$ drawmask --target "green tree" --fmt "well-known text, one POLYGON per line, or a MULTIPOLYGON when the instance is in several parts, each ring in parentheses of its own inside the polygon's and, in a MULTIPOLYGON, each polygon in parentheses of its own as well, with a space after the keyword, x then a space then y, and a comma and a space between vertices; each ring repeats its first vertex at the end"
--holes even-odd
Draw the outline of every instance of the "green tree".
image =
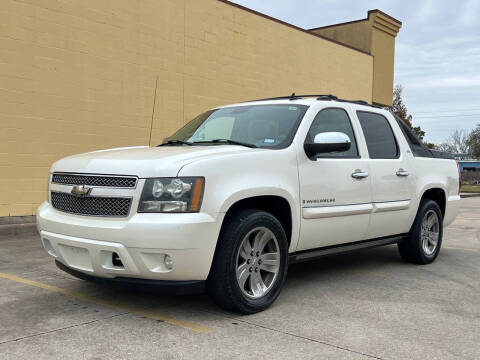
POLYGON ((470 148, 472 152, 472 156, 476 158, 480 158, 480 124, 477 124, 475 129, 470 133, 468 138, 467 143, 470 148))
POLYGON ((425 133, 420 126, 412 126, 412 115, 408 114, 407 108, 403 101, 402 96, 403 87, 400 85, 396 85, 393 92, 393 102, 391 110, 408 125, 421 140, 423 140, 425 133))

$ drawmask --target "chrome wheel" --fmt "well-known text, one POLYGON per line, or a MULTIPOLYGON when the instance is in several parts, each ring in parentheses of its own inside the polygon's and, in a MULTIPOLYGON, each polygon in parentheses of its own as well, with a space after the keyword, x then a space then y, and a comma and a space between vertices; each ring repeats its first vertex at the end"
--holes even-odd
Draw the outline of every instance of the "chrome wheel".
POLYGON ((265 227, 257 227, 250 231, 243 239, 237 253, 236 268, 236 275, 238 284, 243 294, 250 298, 259 298, 265 295, 274 286, 280 267, 280 251, 277 239, 271 230, 265 227))
POLYGON ((424 252, 427 256, 431 256, 436 250, 438 246, 439 236, 440 222, 439 218, 437 214, 434 210, 430 210, 425 213, 422 223, 421 228, 421 237, 422 247, 424 252))

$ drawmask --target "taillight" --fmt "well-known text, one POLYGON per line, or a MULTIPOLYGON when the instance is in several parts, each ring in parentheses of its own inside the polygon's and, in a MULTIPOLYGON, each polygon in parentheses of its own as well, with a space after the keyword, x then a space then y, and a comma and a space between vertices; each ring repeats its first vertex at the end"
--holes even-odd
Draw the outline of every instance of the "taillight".
POLYGON ((457 160, 458 179, 459 182, 458 187, 458 194, 460 194, 461 190, 461 173, 460 166, 457 160))

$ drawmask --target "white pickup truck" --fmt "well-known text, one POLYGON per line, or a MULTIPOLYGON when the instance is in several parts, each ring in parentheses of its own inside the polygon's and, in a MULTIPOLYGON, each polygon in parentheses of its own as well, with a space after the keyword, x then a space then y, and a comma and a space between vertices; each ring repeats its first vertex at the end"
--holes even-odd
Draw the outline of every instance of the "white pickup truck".
POLYGON ((149 287, 155 285, 167 292, 178 293, 206 290, 218 305, 230 310, 247 314, 263 310, 275 301, 283 287, 289 263, 352 250, 396 243, 401 257, 411 263, 428 264, 435 260, 440 250, 443 228, 454 220, 459 208, 459 174, 456 162, 431 152, 412 134, 404 123, 386 110, 358 101, 341 100, 331 95, 293 96, 253 101, 216 108, 199 115, 156 147, 141 146, 98 151, 67 157, 56 162, 51 169, 47 201, 39 207, 37 217, 38 226, 45 249, 56 261, 57 267, 80 278, 108 283, 135 283, 149 287))

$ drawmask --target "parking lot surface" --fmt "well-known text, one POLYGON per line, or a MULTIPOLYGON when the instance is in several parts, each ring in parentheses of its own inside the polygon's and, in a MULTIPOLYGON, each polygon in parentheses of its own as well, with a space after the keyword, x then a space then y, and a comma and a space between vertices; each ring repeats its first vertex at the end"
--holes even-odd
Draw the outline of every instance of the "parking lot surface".
POLYGON ((395 246, 366 250, 291 266, 285 288, 274 305, 262 313, 246 316, 226 312, 216 307, 206 295, 175 297, 102 286, 79 280, 57 269, 52 259, 44 251, 37 235, 0 237, 0 359, 214 359, 218 358, 297 359, 480 359, 480 198, 462 199, 461 212, 454 224, 445 229, 442 250, 436 262, 425 267, 402 263, 395 246))

